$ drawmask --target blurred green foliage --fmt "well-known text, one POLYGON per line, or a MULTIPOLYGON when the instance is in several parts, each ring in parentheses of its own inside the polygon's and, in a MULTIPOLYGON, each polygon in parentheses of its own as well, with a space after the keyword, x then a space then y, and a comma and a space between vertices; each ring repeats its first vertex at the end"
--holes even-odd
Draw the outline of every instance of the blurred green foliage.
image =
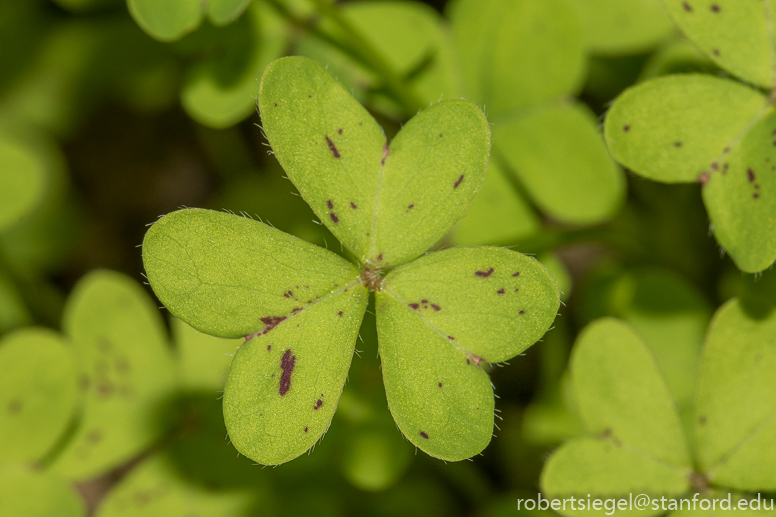
POLYGON ((772 155, 773 42, 769 30, 773 1, 625 0, 358 0, 343 2, 324 0, 0 0, 0 516, 243 516, 262 515, 493 516, 539 513, 516 509, 516 498, 575 491, 582 477, 590 493, 622 493, 638 487, 714 497, 776 494, 774 456, 773 309, 776 299, 772 155), (566 295, 553 330, 521 357, 484 367, 495 387, 498 430, 489 447, 470 462, 443 463, 417 451, 398 430, 388 409, 377 350, 373 300, 368 307, 353 363, 330 430, 309 454, 272 470, 237 455, 226 434, 220 399, 228 366, 241 341, 206 336, 160 310, 144 280, 139 246, 149 223, 181 207, 195 206, 249 215, 342 256, 348 255, 300 196, 268 149, 257 110, 258 82, 268 62, 285 55, 305 55, 326 67, 374 116, 390 140, 418 110, 444 99, 466 98, 483 108, 492 124, 494 147, 485 182, 467 214, 435 247, 488 244, 534 254, 551 270, 566 295), (622 451, 617 442, 648 450, 661 462, 622 451), (734 143, 726 176, 722 156, 728 141, 734 143), (749 113, 730 108, 752 98, 749 113))

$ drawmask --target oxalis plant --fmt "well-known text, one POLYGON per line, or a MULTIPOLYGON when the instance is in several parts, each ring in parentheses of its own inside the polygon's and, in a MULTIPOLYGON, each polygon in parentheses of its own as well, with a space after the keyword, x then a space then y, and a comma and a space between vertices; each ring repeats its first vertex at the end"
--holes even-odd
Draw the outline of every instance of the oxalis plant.
POLYGON ((747 499, 746 505, 767 515, 774 515, 771 495, 776 489, 776 455, 772 449, 776 433, 776 381, 772 373, 776 360, 776 310, 771 303, 754 296, 731 300, 718 309, 709 325, 699 363, 691 425, 683 427, 666 375, 642 336, 629 323, 612 318, 602 318, 590 324, 579 336, 571 359, 570 374, 573 396, 587 435, 568 440, 548 459, 541 476, 542 491, 549 497, 566 499, 560 514, 575 515, 601 509, 590 507, 590 498, 615 498, 627 500, 640 494, 664 500, 657 508, 651 503, 642 507, 619 508, 618 515, 662 515, 668 510, 688 510, 687 500, 682 507, 679 499, 691 499, 696 491, 704 501, 691 510, 725 508, 726 504, 737 505, 740 499, 747 499), (578 497, 574 505, 569 500, 571 496, 578 497))
POLYGON ((767 269, 776 259, 776 200, 773 193, 776 186, 776 112, 773 106, 776 89, 776 55, 773 38, 773 2, 756 0, 710 2, 694 0, 664 0, 665 6, 684 33, 721 68, 741 80, 697 74, 672 75, 648 81, 627 91, 615 102, 606 119, 605 135, 613 156, 636 173, 653 180, 670 183, 700 182, 703 186, 703 197, 717 240, 741 270, 752 273, 767 269))
POLYGON ((462 460, 483 451, 493 434, 494 396, 485 365, 506 360, 524 351, 547 331, 559 308, 559 287, 545 268, 532 258, 507 249, 491 247, 454 248, 423 255, 460 219, 483 181, 489 157, 490 133, 486 118, 477 106, 462 100, 440 102, 419 113, 404 126, 389 145, 379 124, 326 70, 306 58, 288 57, 269 64, 262 78, 258 97, 263 129, 280 164, 314 212, 351 254, 352 262, 253 219, 208 210, 185 209, 164 216, 150 228, 143 242, 143 259, 151 286, 171 313, 204 333, 222 337, 246 337, 231 363, 223 398, 224 419, 231 441, 240 452, 262 464, 283 464, 310 449, 329 427, 346 379, 370 291, 374 293, 382 372, 389 408, 401 432, 415 445, 432 456, 447 460, 462 460))

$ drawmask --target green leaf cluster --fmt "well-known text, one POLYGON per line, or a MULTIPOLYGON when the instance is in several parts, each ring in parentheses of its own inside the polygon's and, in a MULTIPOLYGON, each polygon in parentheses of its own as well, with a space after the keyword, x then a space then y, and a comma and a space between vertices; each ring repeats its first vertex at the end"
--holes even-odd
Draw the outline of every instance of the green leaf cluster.
MULTIPOLYGON (((729 301, 716 312, 707 332, 698 370, 691 431, 686 433, 677 410, 677 401, 657 360, 638 331, 623 321, 611 318, 597 319, 581 333, 571 359, 571 379, 575 401, 587 435, 566 442, 549 459, 542 473, 542 491, 550 497, 587 496, 628 498, 629 493, 643 493, 653 497, 679 498, 698 490, 706 498, 724 497, 731 491, 735 499, 776 489, 773 477, 776 461, 770 446, 775 437, 776 385, 770 372, 776 359, 776 312, 773 305, 752 298, 729 301)), ((567 509, 561 514, 591 513, 567 509)))
POLYGON ((700 182, 703 189, 703 197, 716 239, 740 269, 746 272, 757 272, 769 267, 776 258, 776 200, 772 195, 776 167, 772 151, 776 127, 771 100, 761 90, 774 88, 773 66, 774 46, 769 32, 772 6, 770 2, 726 2, 712 3, 672 0, 664 0, 665 6, 684 33, 717 65, 741 80, 693 74, 671 75, 651 80, 630 89, 617 99, 606 117, 605 136, 614 157, 622 164, 640 175, 658 181, 673 183, 700 182))

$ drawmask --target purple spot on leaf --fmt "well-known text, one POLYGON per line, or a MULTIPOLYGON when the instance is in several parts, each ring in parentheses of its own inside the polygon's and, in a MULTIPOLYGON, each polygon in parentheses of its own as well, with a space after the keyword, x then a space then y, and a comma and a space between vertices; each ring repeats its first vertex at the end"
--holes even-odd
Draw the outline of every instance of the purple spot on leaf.
POLYGON ((423 431, 420 431, 420 436, 424 438, 425 439, 429 439, 429 438, 428 434, 423 431))
POLYGON ((291 350, 287 349, 282 357, 280 366, 282 373, 279 385, 279 392, 280 396, 284 396, 289 391, 291 384, 291 375, 295 366, 296 356, 292 354, 291 350))
POLYGON ((487 277, 491 276, 495 269, 491 268, 487 271, 475 271, 475 275, 481 277, 487 277))
POLYGON ((326 140, 329 147, 335 159, 336 158, 340 158, 340 154, 332 140, 327 136, 326 135, 326 140))
POLYGON ((461 175, 455 183, 454 185, 454 189, 457 189, 458 187, 462 182, 464 178, 464 175, 461 175))

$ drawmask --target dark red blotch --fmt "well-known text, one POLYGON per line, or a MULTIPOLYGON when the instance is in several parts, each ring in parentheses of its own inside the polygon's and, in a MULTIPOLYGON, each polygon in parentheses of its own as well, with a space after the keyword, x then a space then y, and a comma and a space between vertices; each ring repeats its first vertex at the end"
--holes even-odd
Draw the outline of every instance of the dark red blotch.
POLYGON ((282 373, 279 383, 279 392, 280 396, 284 396, 289 391, 291 384, 291 375, 294 369, 296 360, 296 356, 292 354, 291 350, 287 349, 282 357, 280 366, 282 373))

